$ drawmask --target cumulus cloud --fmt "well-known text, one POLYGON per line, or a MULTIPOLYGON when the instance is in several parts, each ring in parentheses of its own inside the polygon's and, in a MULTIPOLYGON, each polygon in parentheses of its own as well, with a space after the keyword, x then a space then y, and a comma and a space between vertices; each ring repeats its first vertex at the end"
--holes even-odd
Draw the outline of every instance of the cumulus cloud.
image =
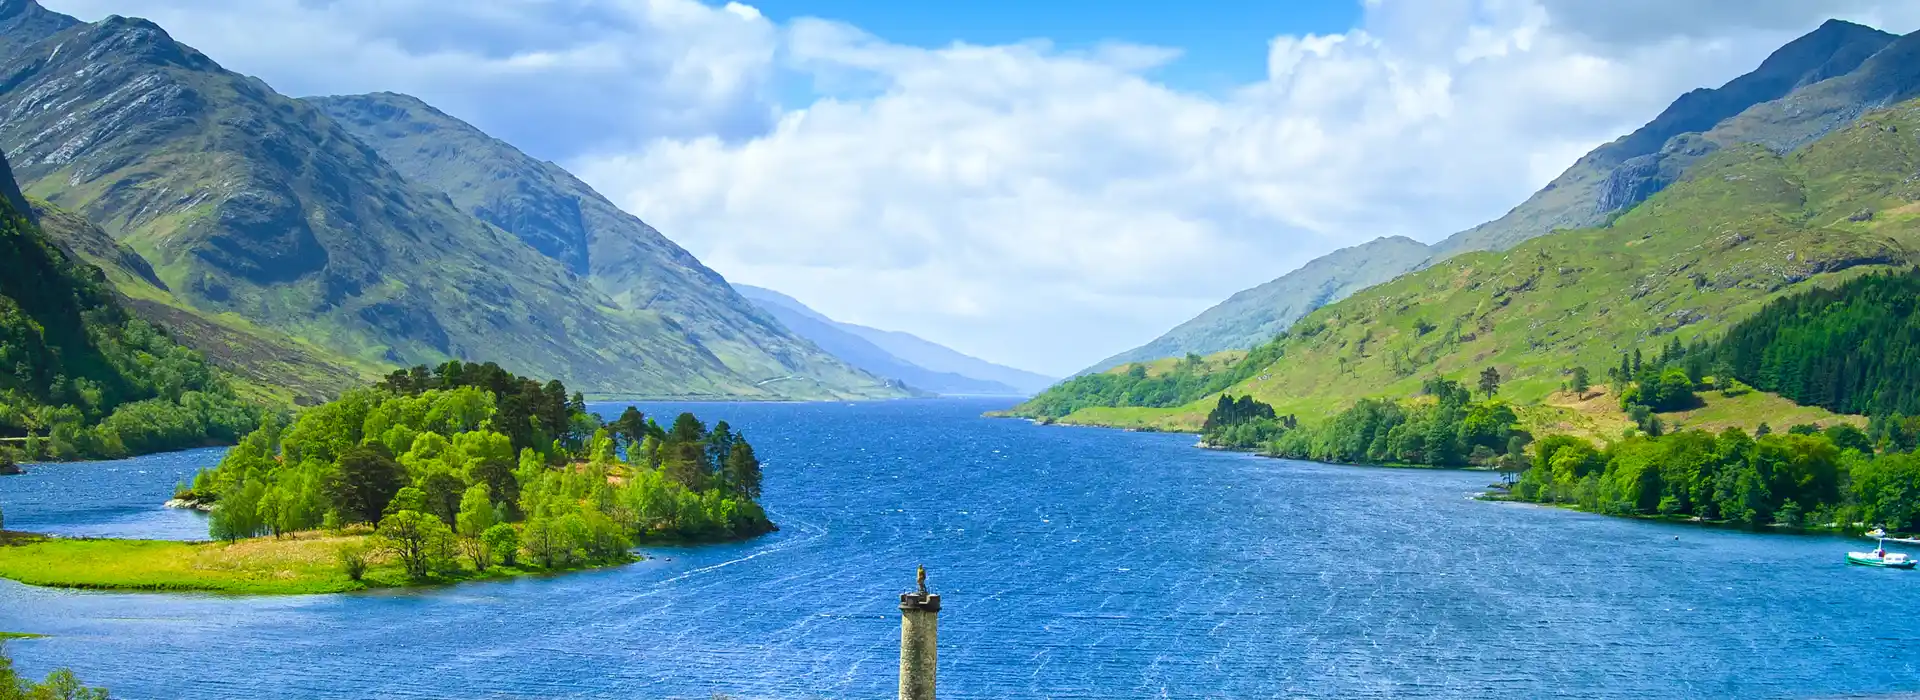
POLYGON ((1593 147, 1641 125, 1688 88, 1721 84, 1832 13, 1908 32, 1920 19, 1905 0, 1837 0, 1827 8, 1795 1, 1366 0, 1362 24, 1338 34, 1275 37, 1268 48, 1264 79, 1226 91, 1198 92, 1154 80, 1152 69, 1180 59, 1179 49, 1114 42, 1093 50, 1065 51, 1042 41, 1005 45, 903 46, 845 23, 807 19, 776 26, 744 5, 699 5, 690 0, 332 0, 259 0, 215 14, 193 0, 48 0, 54 7, 145 13, 234 68, 259 74, 285 91, 410 90, 538 154, 551 154, 731 278, 782 290, 842 320, 906 330, 984 357, 1046 371, 1067 372, 1152 337, 1239 289, 1266 281, 1334 248, 1398 233, 1429 241, 1500 215, 1593 147), (769 94, 792 94, 797 84, 813 96, 779 108, 769 94), (321 31, 268 22, 293 17, 320 23, 321 31))
POLYGON ((772 83, 778 29, 751 6, 735 3, 716 6, 689 0, 381 0, 45 0, 45 6, 90 21, 112 13, 149 18, 230 69, 261 76, 282 93, 300 96, 391 90, 415 95, 543 158, 562 158, 590 149, 628 148, 654 138, 717 135, 728 139, 762 132, 777 118, 772 83))
POLYGON ((786 59, 795 69, 847 77, 869 89, 787 112, 769 133, 746 141, 671 138, 636 152, 583 158, 578 163, 588 179, 684 240, 726 273, 793 293, 842 318, 910 330, 979 354, 1065 372, 1155 335, 1237 290, 1265 281, 1333 248, 1395 234, 1431 241, 1501 214, 1591 148, 1641 124, 1685 90, 1729 80, 1820 19, 1733 28, 1712 40, 1601 42, 1561 8, 1516 0, 1369 3, 1364 25, 1340 34, 1276 37, 1269 48, 1266 79, 1224 94, 1193 94, 1147 79, 1139 63, 1057 52, 1046 45, 905 47, 836 22, 804 21, 786 28, 786 59))

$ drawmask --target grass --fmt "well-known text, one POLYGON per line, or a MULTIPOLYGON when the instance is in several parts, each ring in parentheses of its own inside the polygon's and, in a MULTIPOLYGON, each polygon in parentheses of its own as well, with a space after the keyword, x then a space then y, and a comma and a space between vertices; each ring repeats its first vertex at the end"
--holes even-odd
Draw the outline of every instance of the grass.
POLYGON ((32 585, 84 589, 150 591, 190 591, 256 595, 340 593, 374 588, 393 588, 508 578, 559 572, 534 566, 496 567, 477 573, 464 560, 459 567, 423 581, 410 580, 400 566, 381 553, 369 553, 371 566, 361 581, 353 581, 343 572, 336 555, 344 544, 365 544, 368 535, 308 532, 282 538, 265 537, 234 542, 193 543, 170 541, 112 539, 65 539, 14 536, 8 546, 0 546, 0 576, 32 585))
POLYGON ((1705 405, 1694 410, 1660 415, 1672 429, 1699 429, 1717 433, 1728 427, 1737 427, 1752 434, 1763 421, 1775 432, 1784 432, 1795 424, 1814 424, 1824 428, 1841 422, 1864 428, 1867 420, 1861 416, 1837 414, 1816 406, 1802 406, 1776 394, 1754 391, 1729 398, 1717 390, 1699 394, 1705 405))
POLYGON ((12 632, 0 631, 0 640, 17 639, 31 639, 44 638, 45 635, 30 633, 12 632))

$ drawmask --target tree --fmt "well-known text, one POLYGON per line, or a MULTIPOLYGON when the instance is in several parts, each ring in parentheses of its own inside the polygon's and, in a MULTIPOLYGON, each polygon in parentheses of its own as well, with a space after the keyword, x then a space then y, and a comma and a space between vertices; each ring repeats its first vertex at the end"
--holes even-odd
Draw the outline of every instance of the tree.
POLYGON ((260 535, 263 530, 263 524, 260 514, 259 505, 267 490, 262 480, 253 480, 245 484, 236 492, 228 495, 220 500, 209 515, 209 531, 214 538, 231 542, 260 535))
POLYGON ((646 416, 634 406, 628 406, 609 426, 611 432, 619 441, 621 447, 631 452, 638 447, 647 434, 646 416))
POLYGON ((728 456, 725 471, 726 480, 730 488, 736 493, 747 498, 756 500, 760 497, 762 477, 761 466, 754 453, 752 446, 742 438, 734 446, 728 456))
POLYGON ((704 446, 707 436, 705 426, 690 413, 682 413, 676 419, 672 428, 668 433, 664 453, 664 466, 669 478, 691 491, 701 491, 707 489, 712 471, 704 446))
POLYGON ((563 562, 570 556, 571 542, 563 528, 559 527, 552 518, 534 518, 527 523, 521 537, 522 545, 528 554, 536 560, 543 568, 553 568, 558 562, 563 562))
POLYGON ((425 508, 423 512, 427 512, 440 518, 446 525, 453 526, 463 504, 463 494, 469 487, 461 478, 449 472, 439 471, 428 475, 420 480, 419 488, 423 495, 425 508))
POLYGON ((375 522, 381 517, 388 503, 404 485, 404 471, 385 446, 375 443, 351 448, 341 453, 335 478, 329 490, 334 508, 345 522, 375 522))
POLYGON ((676 443, 700 443, 706 438, 706 428, 692 413, 684 412, 677 416, 668 434, 668 441, 676 443))
POLYGON ((1822 433, 1840 450, 1854 450, 1870 455, 1873 451, 1872 442, 1865 433, 1853 425, 1844 423, 1837 423, 1825 429, 1822 433))
POLYGON ((1589 371, 1585 366, 1572 367, 1569 388, 1578 395, 1583 396, 1587 390, 1591 386, 1589 371))
POLYGON ((1501 383, 1501 376, 1495 367, 1489 366, 1480 371, 1478 386, 1487 399, 1491 400, 1495 395, 1501 383))
POLYGON ((707 458, 711 471, 718 473, 725 469, 730 451, 738 438, 732 431, 728 423, 724 421, 718 421, 707 437, 706 444, 707 458))
POLYGON ((516 566, 520 547, 519 533, 511 524, 499 523, 490 527, 482 533, 481 540, 492 555, 498 557, 505 566, 516 566))
POLYGON ((376 534, 382 546, 402 564, 409 577, 418 580, 428 578, 436 567, 438 557, 451 533, 439 519, 413 510, 401 510, 387 516, 380 521, 376 534))
POLYGON ((495 508, 489 500, 489 488, 484 484, 475 484, 466 490, 461 499, 457 521, 457 531, 462 539, 462 546, 474 564, 476 571, 484 572, 490 564, 491 551, 482 536, 497 523, 495 508))
POLYGON ((382 515, 389 515, 401 511, 408 511, 427 512, 427 501, 423 491, 415 487, 408 486, 399 490, 388 503, 384 510, 382 515))

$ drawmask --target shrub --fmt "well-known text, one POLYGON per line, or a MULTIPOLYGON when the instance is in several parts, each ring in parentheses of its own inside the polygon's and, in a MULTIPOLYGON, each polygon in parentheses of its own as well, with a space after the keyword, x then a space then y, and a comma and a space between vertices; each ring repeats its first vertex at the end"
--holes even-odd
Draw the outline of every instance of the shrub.
POLYGON ((343 570, 351 580, 358 581, 362 579, 369 567, 367 556, 367 547, 361 542, 349 542, 341 545, 337 552, 337 556, 343 570))

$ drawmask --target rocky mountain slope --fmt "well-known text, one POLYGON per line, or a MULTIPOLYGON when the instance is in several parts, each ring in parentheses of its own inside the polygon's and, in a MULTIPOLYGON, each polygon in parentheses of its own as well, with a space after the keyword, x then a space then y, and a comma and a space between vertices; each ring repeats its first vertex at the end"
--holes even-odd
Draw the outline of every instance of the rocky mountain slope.
POLYGON ((1692 164, 1723 148, 1759 143, 1782 152, 1810 141, 1867 111, 1913 96, 1920 88, 1919 35, 1901 37, 1847 22, 1831 21, 1771 54, 1758 68, 1715 89, 1702 88, 1681 96, 1652 121, 1632 133, 1594 149, 1540 191, 1502 217, 1449 237, 1422 254, 1406 242, 1356 265, 1352 249, 1338 251, 1260 287, 1242 293, 1141 348, 1122 353, 1103 365, 1168 356, 1167 351, 1205 353, 1255 346, 1315 308, 1417 268, 1466 252, 1504 249, 1554 230, 1597 226, 1664 189, 1692 164))
MULTIPOLYGON (((280 95, 256 79, 232 73, 145 20, 112 17, 94 24, 63 24, 40 15, 8 37, 14 53, 0 68, 0 144, 14 159, 26 190, 98 224, 149 263, 157 279, 180 304, 174 308, 204 320, 234 316, 340 358, 336 365, 408 365, 457 358, 495 360, 517 372, 557 377, 588 392, 666 397, 845 398, 899 395, 898 391, 761 322, 694 323, 698 318, 653 304, 629 304, 599 288, 572 264, 462 210, 445 192, 412 180, 318 107, 280 95), (34 42, 16 32, 56 30, 34 42)), ((655 296, 709 297, 726 286, 680 250, 680 268, 697 270, 689 280, 666 279, 655 296)), ((34 16, 31 0, 5 0, 14 17, 34 16)))
MULTIPOLYGON (((982 395, 1003 396, 1030 395, 1049 383, 1042 380, 1039 387, 1022 389, 1003 382, 966 373, 931 368, 906 359, 881 344, 904 346, 923 357, 931 356, 952 366, 987 367, 995 374, 1020 376, 1027 373, 969 357, 913 336, 835 321, 787 295, 769 289, 735 284, 740 293, 778 319, 784 325, 849 363, 874 374, 899 381, 915 389, 941 395, 982 395)), ((1028 379, 1024 386, 1032 387, 1036 383, 1028 379)))

